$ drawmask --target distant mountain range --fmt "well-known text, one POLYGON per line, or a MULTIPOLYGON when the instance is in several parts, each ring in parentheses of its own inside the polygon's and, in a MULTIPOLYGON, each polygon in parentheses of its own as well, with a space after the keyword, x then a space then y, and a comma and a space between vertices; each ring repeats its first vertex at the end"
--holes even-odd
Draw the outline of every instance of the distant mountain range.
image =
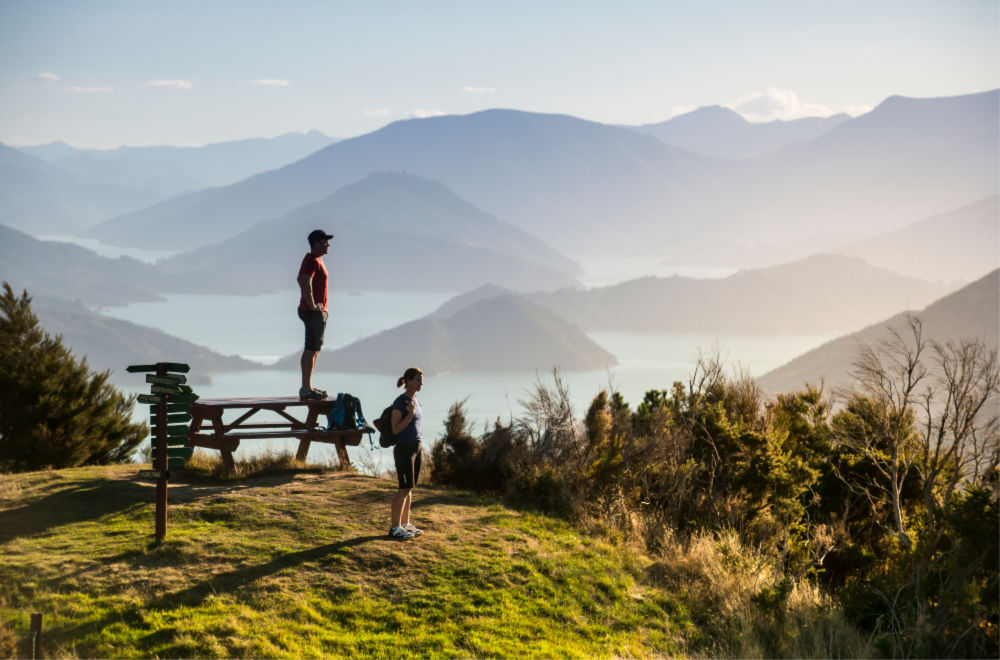
POLYGON ((851 118, 846 114, 839 114, 828 117, 811 117, 788 121, 777 120, 765 123, 751 123, 732 110, 718 106, 707 106, 672 118, 666 121, 634 127, 638 130, 658 138, 669 145, 685 149, 705 156, 740 159, 756 156, 780 149, 794 143, 812 140, 851 118))
POLYGON ((114 382, 125 385, 142 384, 134 375, 125 373, 124 368, 129 364, 163 361, 179 361, 192 365, 192 383, 209 382, 208 374, 261 368, 260 364, 235 356, 224 356, 209 349, 177 338, 156 329, 101 315, 79 304, 47 296, 33 297, 32 307, 41 325, 48 333, 61 335, 64 343, 77 357, 86 357, 91 368, 101 371, 110 368, 114 382))
MULTIPOLYGON (((762 376, 759 381, 764 388, 772 392, 785 392, 803 389, 807 382, 815 386, 824 385, 826 391, 851 386, 854 381, 851 372, 861 344, 877 346, 878 342, 890 338, 889 329, 894 328, 907 338, 907 319, 900 313, 853 333, 831 341, 762 376)), ((979 337, 995 351, 1000 343, 1000 271, 995 270, 980 279, 938 300, 914 315, 922 320, 924 339, 942 342, 979 337)))
MULTIPOLYGON (((565 371, 586 371, 607 368, 617 363, 615 357, 600 347, 576 328, 550 312, 520 296, 500 295, 472 302, 450 315, 433 314, 380 333, 324 355, 324 363, 336 365, 337 371, 396 374, 408 364, 420 364, 431 373, 467 371, 519 371, 546 370, 557 367, 565 371)), ((274 365, 280 369, 297 369, 299 355, 291 355, 274 365)))
POLYGON ((580 266, 534 237, 474 207, 438 183, 406 174, 378 173, 343 188, 321 202, 302 207, 280 218, 259 222, 237 236, 216 244, 179 255, 159 264, 172 288, 195 292, 257 293, 293 287, 298 266, 308 247, 305 236, 314 228, 324 228, 335 235, 326 263, 331 275, 331 286, 341 289, 378 289, 456 291, 492 282, 520 290, 553 289, 574 284, 580 266))
POLYGON ((894 231, 874 236, 837 248, 835 252, 864 258, 868 263, 906 275, 926 279, 944 281, 957 279, 971 281, 992 269, 1000 267, 1000 196, 995 195, 953 211, 933 216, 894 231))
POLYGON ((1000 212, 997 194, 959 208, 920 219, 888 232, 848 240, 834 233, 814 239, 788 243, 767 243, 749 246, 729 242, 706 245, 676 257, 672 262, 681 265, 757 268, 782 261, 782 254, 798 259, 820 251, 862 257, 870 264, 912 277, 937 281, 971 281, 993 268, 1000 266, 1000 212))
POLYGON ((109 217, 144 207, 158 200, 160 196, 110 183, 98 184, 13 148, 0 144, 0 224, 35 235, 56 234, 73 234, 109 217))
POLYGON ((121 147, 109 150, 77 149, 61 142, 33 147, 20 147, 20 151, 48 161, 56 166, 85 180, 96 183, 113 183, 120 186, 147 191, 162 199, 176 194, 233 183, 263 171, 271 170, 297 161, 337 140, 314 130, 307 133, 289 133, 271 139, 259 138, 218 143, 197 147, 152 146, 146 147, 121 147))
POLYGON ((141 246, 153 241, 170 250, 210 244, 236 235, 258 221, 278 217, 302 205, 322 200, 338 189, 376 171, 402 171, 439 181, 474 205, 570 254, 642 254, 666 257, 712 242, 759 243, 762 237, 787 242, 822 235, 864 235, 895 230, 909 220, 953 209, 1000 192, 997 115, 1000 110, 1000 95, 995 91, 941 99, 889 98, 868 114, 839 122, 815 138, 744 160, 710 158, 671 146, 636 129, 608 126, 565 116, 501 110, 396 122, 370 134, 335 143, 291 165, 227 186, 182 196, 118 218, 93 229, 91 235, 113 244, 141 246))
POLYGON ((533 301, 586 330, 605 329, 666 332, 710 332, 777 335, 830 334, 856 329, 894 312, 902 306, 921 306, 952 290, 946 285, 908 278, 867 264, 862 259, 835 255, 817 255, 797 262, 760 269, 742 271, 723 279, 663 278, 649 277, 584 291, 570 289, 530 295, 533 301))
POLYGON ((17 293, 26 289, 32 296, 53 296, 69 301, 79 301, 91 307, 123 305, 130 302, 156 300, 160 279, 156 267, 125 257, 110 259, 99 256, 87 249, 71 244, 36 239, 22 232, 0 225, 0 280, 10 283, 17 293))

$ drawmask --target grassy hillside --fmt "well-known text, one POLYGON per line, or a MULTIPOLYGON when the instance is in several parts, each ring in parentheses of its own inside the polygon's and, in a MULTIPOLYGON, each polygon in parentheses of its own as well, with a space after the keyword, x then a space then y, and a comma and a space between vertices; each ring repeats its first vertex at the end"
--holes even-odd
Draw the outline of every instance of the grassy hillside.
POLYGON ((407 543, 385 536, 394 482, 317 468, 232 480, 190 476, 172 480, 167 539, 160 547, 152 544, 155 484, 135 480, 138 465, 0 475, 0 634, 7 623, 7 639, 26 637, 30 612, 42 612, 46 657, 628 657, 675 656, 700 637, 683 604, 662 589, 646 582, 653 562, 636 551, 584 534, 563 522, 464 493, 431 487, 415 490, 413 518, 427 533, 407 543))

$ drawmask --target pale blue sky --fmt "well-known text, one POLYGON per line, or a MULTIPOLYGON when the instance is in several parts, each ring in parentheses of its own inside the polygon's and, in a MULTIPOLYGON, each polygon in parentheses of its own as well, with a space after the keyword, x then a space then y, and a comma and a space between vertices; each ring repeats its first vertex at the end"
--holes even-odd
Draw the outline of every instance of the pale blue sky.
POLYGON ((339 2, 0 0, 0 141, 21 146, 61 139, 80 147, 161 144, 197 144, 317 129, 337 138, 357 135, 411 115, 466 113, 493 107, 564 113, 602 122, 636 124, 663 120, 683 110, 713 104, 732 106, 753 121, 865 110, 894 94, 923 97, 956 95, 1000 87, 1000 12, 997 0, 731 1, 652 2, 520 1, 339 2))

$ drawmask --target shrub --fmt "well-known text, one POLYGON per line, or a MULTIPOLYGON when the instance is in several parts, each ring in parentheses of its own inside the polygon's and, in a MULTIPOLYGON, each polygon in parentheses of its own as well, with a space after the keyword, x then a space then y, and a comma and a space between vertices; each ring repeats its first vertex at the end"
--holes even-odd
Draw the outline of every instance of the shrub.
POLYGON ((16 297, 6 281, 0 301, 0 470, 15 471, 37 470, 47 466, 58 468, 83 465, 125 462, 148 433, 147 425, 132 423, 130 417, 134 399, 123 395, 108 382, 110 371, 92 373, 85 359, 76 359, 59 337, 53 337, 42 329, 30 307, 31 298, 25 293, 16 297))

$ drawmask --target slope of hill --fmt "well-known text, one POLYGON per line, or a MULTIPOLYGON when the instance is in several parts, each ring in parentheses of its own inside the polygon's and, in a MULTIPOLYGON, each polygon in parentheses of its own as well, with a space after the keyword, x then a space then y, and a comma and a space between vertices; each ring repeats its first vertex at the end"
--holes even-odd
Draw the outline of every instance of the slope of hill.
MULTIPOLYGON (((850 385, 854 381, 850 374, 859 347, 863 344, 873 345, 889 336, 888 328, 894 328, 906 337, 906 316, 902 313, 825 344, 762 376, 759 381, 764 388, 772 392, 785 392, 803 388, 806 382, 819 386, 822 379, 827 390, 850 385)), ((1000 271, 995 270, 986 276, 934 302, 914 315, 922 320, 924 337, 929 340, 943 341, 980 337, 995 351, 1000 343, 1000 271)))
POLYGON ((751 123, 732 110, 718 106, 706 106, 659 123, 637 126, 636 130, 655 136, 667 144, 707 156, 722 158, 748 158, 779 149, 794 143, 815 139, 832 128, 850 119, 845 113, 827 117, 811 117, 788 121, 777 120, 765 123, 751 123))
POLYGON ((762 269, 742 271, 723 279, 663 278, 649 277, 586 291, 571 290, 534 294, 530 298, 544 307, 585 329, 615 329, 637 331, 708 332, 781 335, 804 334, 827 334, 852 331, 907 305, 921 306, 948 292, 946 285, 907 278, 869 265, 860 259, 834 255, 819 255, 796 262, 762 269))
POLYGON ((861 257, 871 264, 909 276, 932 280, 974 280, 983 273, 1000 266, 1000 196, 995 195, 950 212, 933 216, 894 231, 872 237, 835 249, 837 253, 861 257))
MULTIPOLYGON (((403 364, 419 364, 431 374, 461 371, 517 371, 546 370, 557 367, 565 371, 589 371, 616 365, 616 359, 577 329, 551 313, 519 296, 502 295, 475 302, 444 318, 429 316, 377 334, 330 353, 325 359, 336 365, 339 371, 395 374, 403 364)), ((298 356, 292 355, 280 361, 275 368, 294 369, 298 362, 298 356)))
POLYGON ((461 197, 512 224, 566 250, 592 246, 596 239, 621 244, 635 244, 636 238, 617 230, 616 219, 628 218, 630 226, 645 223, 659 224, 665 212, 655 202, 675 197, 669 208, 696 208, 700 198, 692 186, 710 165, 710 160, 665 145, 657 139, 629 130, 559 115, 547 115, 507 110, 490 110, 467 115, 398 121, 368 135, 338 142, 292 165, 228 186, 183 196, 110 221, 92 230, 91 235, 113 244, 138 245, 154 239, 169 248, 205 245, 233 236, 257 221, 278 216, 305 204, 323 199, 342 186, 379 171, 401 171, 441 181, 461 197))
POLYGON ((26 289, 33 295, 40 294, 81 301, 92 306, 110 306, 157 299, 157 271, 153 266, 125 257, 110 259, 99 256, 84 248, 75 245, 50 241, 41 241, 14 229, 0 225, 0 280, 8 282, 17 292, 26 289))
POLYGON ((5 586, 0 608, 0 627, 12 622, 17 639, 27 638, 27 612, 44 612, 44 657, 223 657, 227 658, 330 657, 673 657, 705 654, 685 640, 698 638, 684 604, 646 572, 654 561, 637 551, 544 515, 510 508, 496 500, 421 484, 414 497, 413 518, 426 532, 418 539, 402 543, 385 535, 390 502, 396 490, 395 481, 315 468, 283 471, 242 479, 217 480, 185 471, 171 471, 167 536, 162 544, 152 544, 156 484, 135 479, 141 465, 65 469, 5 476, 0 485, 0 576, 5 586))
POLYGON ((341 289, 381 289, 455 291, 493 281, 520 290, 551 289, 572 284, 580 267, 550 247, 522 231, 487 214, 463 200, 442 185, 410 175, 378 173, 339 190, 324 201, 301 208, 281 218, 258 223, 233 239, 171 258, 161 264, 173 286, 183 290, 234 292, 238 293, 276 290, 293 285, 296 270, 307 247, 305 236, 316 227, 324 227, 335 235, 330 255, 325 260, 331 275, 331 285, 341 289))
POLYGON ((0 223, 35 235, 66 233, 73 233, 113 216, 147 206, 160 198, 156 195, 135 190, 112 183, 94 184, 54 165, 10 147, 0 144, 0 223))
POLYGON ((303 133, 290 133, 269 139, 259 138, 211 144, 199 147, 154 146, 146 147, 122 147, 110 150, 81 150, 51 161, 57 166, 78 176, 82 179, 99 183, 114 183, 132 188, 148 190, 163 198, 182 192, 230 184, 258 173, 278 168, 301 159, 336 141, 318 131, 303 133))
POLYGON ((130 364, 164 361, 179 361, 191 365, 193 382, 203 382, 207 374, 261 368, 260 364, 235 356, 224 356, 210 349, 169 335, 160 330, 105 316, 91 311, 79 304, 47 296, 33 298, 32 308, 42 326, 48 333, 62 335, 64 344, 79 357, 86 357, 90 366, 97 370, 111 369, 113 380, 128 385, 136 385, 135 375, 125 373, 124 368, 130 364))

